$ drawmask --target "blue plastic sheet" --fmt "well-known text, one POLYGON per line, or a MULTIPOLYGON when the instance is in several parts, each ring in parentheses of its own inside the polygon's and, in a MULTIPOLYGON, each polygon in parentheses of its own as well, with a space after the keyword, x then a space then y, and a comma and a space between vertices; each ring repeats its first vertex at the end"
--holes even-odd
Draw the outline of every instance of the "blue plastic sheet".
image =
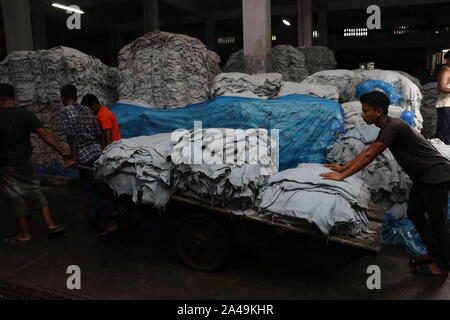
POLYGON ((399 102, 403 99, 397 88, 390 84, 386 82, 378 80, 367 80, 360 83, 356 86, 356 97, 359 98, 364 94, 374 91, 374 89, 380 89, 389 97, 391 105, 399 105, 399 102))
POLYGON ((116 104, 111 109, 118 119, 122 137, 129 138, 138 136, 172 132, 178 129, 194 129, 194 121, 202 121, 202 128, 222 128, 239 129, 262 128, 269 130, 278 129, 280 146, 279 150, 280 170, 296 167, 300 163, 326 163, 326 149, 334 143, 338 134, 344 131, 343 123, 344 115, 342 108, 336 101, 304 95, 290 95, 279 98, 267 100, 237 97, 219 97, 209 101, 176 109, 155 109, 126 104, 116 104))
MULTIPOLYGON (((386 213, 384 217, 383 233, 382 244, 387 245, 400 245, 405 248, 408 253, 412 255, 416 255, 423 254, 427 252, 426 247, 419 235, 412 222, 408 219, 397 219, 392 215, 390 213, 386 213)), ((450 222, 450 198, 448 204, 449 209, 448 212, 448 218, 450 222)))

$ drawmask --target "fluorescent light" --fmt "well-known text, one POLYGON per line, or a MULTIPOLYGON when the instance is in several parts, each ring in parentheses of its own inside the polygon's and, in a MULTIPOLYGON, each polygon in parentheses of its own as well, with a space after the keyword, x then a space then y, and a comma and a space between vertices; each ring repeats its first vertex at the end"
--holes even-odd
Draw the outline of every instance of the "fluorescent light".
POLYGON ((285 25, 290 26, 291 26, 291 23, 288 21, 284 19, 282 21, 285 25))
POLYGON ((84 12, 80 10, 63 5, 57 3, 53 3, 52 6, 58 8, 73 12, 77 13, 84 14, 84 12))

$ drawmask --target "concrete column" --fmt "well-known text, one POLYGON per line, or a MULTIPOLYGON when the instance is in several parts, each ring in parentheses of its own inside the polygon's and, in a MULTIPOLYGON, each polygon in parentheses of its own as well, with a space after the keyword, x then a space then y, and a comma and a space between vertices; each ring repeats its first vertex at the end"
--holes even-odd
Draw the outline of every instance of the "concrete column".
POLYGON ((207 22, 206 20, 206 45, 209 50, 216 50, 216 22, 212 20, 208 20, 207 22))
POLYGON ((34 42, 34 48, 35 50, 42 49, 48 49, 47 32, 47 27, 46 18, 45 14, 41 13, 33 13, 32 16, 32 26, 34 42))
POLYGON ((319 33, 319 44, 323 46, 327 46, 328 44, 328 29, 327 18, 328 14, 326 9, 323 9, 318 12, 319 33))
POLYGON ((257 74, 271 72, 272 68, 272 52, 271 47, 272 43, 271 36, 271 0, 243 0, 243 22, 244 56, 244 61, 246 72, 249 74, 257 74))
POLYGON ((144 25, 144 31, 145 33, 150 32, 159 31, 159 0, 142 0, 143 2, 144 25))
POLYGON ((312 45, 312 0, 298 0, 298 47, 311 47, 312 45))
POLYGON ((27 0, 1 0, 6 42, 7 50, 8 55, 11 51, 23 50, 33 50, 33 43, 32 26, 29 1, 27 0))

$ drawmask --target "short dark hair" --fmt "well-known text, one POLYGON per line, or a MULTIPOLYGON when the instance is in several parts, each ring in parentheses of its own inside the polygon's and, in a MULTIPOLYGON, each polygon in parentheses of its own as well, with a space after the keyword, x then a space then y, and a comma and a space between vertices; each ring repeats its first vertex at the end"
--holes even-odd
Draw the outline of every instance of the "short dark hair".
POLYGON ((15 98, 15 90, 13 86, 9 84, 4 83, 0 83, 0 98, 16 99, 15 98))
POLYGON ((448 51, 444 54, 444 59, 450 59, 450 50, 448 51))
POLYGON ((77 100, 77 91, 76 87, 70 84, 66 84, 68 85, 63 86, 60 92, 62 97, 66 99, 70 99, 77 100))
POLYGON ((95 95, 91 94, 86 94, 83 98, 81 102, 81 105, 89 107, 94 104, 100 104, 99 100, 98 99, 95 95))
POLYGON ((390 104, 390 100, 386 94, 382 92, 378 91, 372 91, 361 96, 360 99, 361 104, 366 103, 370 106, 377 109, 381 109, 382 110, 384 114, 388 114, 388 108, 390 104))

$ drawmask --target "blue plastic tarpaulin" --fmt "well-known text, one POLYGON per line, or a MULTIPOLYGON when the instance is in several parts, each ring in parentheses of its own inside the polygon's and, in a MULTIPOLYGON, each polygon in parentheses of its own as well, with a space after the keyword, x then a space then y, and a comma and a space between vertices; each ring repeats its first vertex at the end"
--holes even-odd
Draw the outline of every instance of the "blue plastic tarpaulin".
POLYGON ((397 88, 390 84, 386 82, 378 80, 367 80, 360 83, 356 85, 356 97, 359 98, 364 94, 374 91, 376 89, 380 89, 389 97, 391 105, 398 105, 401 100, 403 99, 397 88))
MULTIPOLYGON (((397 219, 392 215, 390 213, 386 213, 384 217, 383 234, 382 244, 389 245, 400 245, 405 248, 408 253, 412 255, 417 255, 426 253, 427 251, 426 247, 419 235, 412 222, 408 219, 403 218, 401 219, 397 219)), ((448 204, 448 218, 450 222, 450 198, 448 204)))
POLYGON ((300 163, 326 163, 326 148, 335 143, 336 136, 344 130, 343 124, 344 114, 341 105, 331 100, 304 95, 289 95, 280 98, 268 100, 238 97, 219 97, 209 101, 176 109, 156 109, 127 104, 116 104, 111 109, 118 119, 122 137, 126 138, 172 132, 178 129, 194 129, 194 121, 202 121, 202 128, 224 128, 237 129, 264 128, 269 131, 275 129, 279 129, 279 150, 280 170, 296 167, 300 163))

